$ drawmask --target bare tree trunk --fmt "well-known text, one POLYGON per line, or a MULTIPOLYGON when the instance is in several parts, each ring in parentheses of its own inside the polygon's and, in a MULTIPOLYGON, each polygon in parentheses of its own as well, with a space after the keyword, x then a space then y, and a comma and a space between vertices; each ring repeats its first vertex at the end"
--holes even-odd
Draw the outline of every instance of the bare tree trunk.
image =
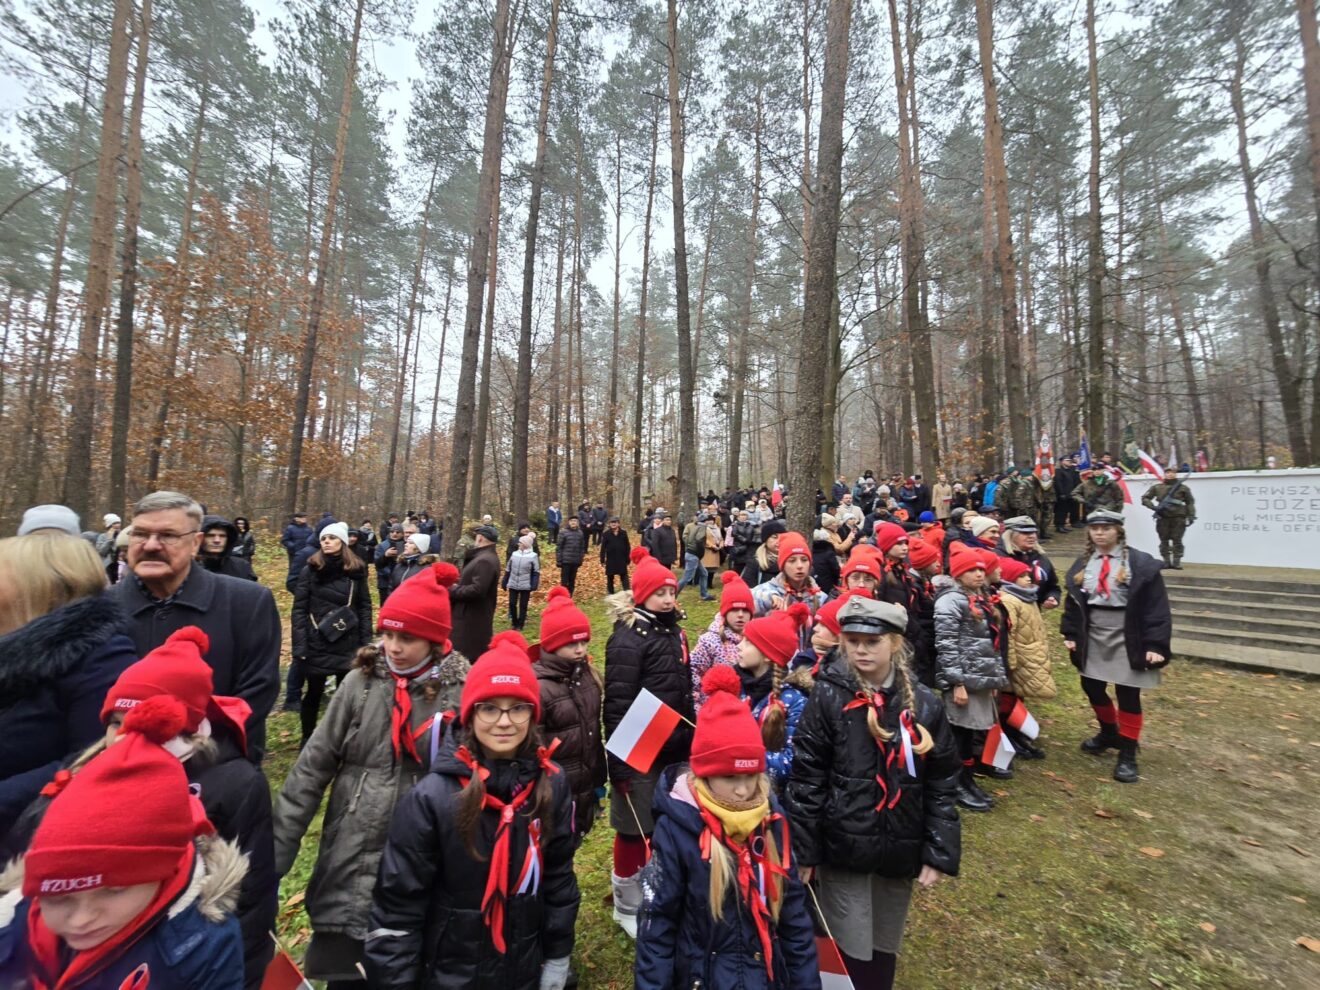
POLYGON ((622 135, 616 131, 615 138, 615 190, 614 269, 609 399, 606 420, 606 468, 605 507, 612 516, 616 510, 616 443, 618 435, 619 395, 619 361, 621 320, 621 235, 622 199, 622 135))
POLYGON ((490 411, 490 383, 492 364, 494 325, 497 281, 501 202, 501 178, 497 170, 492 211, 491 246, 490 262, 486 289, 487 295, 482 360, 481 382, 478 394, 476 432, 473 438, 471 504, 475 513, 483 513, 484 492, 483 485, 490 411))
POLYGON ((763 85, 758 84, 755 99, 755 121, 753 129, 753 175, 750 223, 747 242, 746 275, 745 289, 740 304, 740 328, 728 391, 732 404, 732 418, 729 436, 729 448, 726 483, 731 490, 738 490, 741 459, 749 344, 753 312, 758 245, 758 234, 762 179, 762 133, 764 125, 763 85))
MULTIPOLYGON (((1311 258, 1313 282, 1313 302, 1320 306, 1320 40, 1318 36, 1315 0, 1297 0, 1303 51, 1303 75, 1306 100, 1306 116, 1314 218, 1314 240, 1311 258)), ((1318 356, 1312 378, 1312 398, 1309 439, 1312 455, 1320 448, 1320 358, 1318 356)))
POLYGON ((1105 346, 1103 286, 1104 268, 1100 181, 1101 153, 1100 106, 1095 16, 1095 0, 1087 0, 1086 17, 1090 118, 1090 162, 1088 172, 1089 224, 1087 284, 1088 288, 1088 360, 1086 384, 1087 406, 1086 415, 1088 432, 1094 443, 1105 442, 1104 367, 1105 346))
POLYGON ((394 502, 394 488, 400 433, 405 382, 416 375, 416 368, 410 376, 409 356, 417 313, 418 296, 423 279, 423 272, 426 261, 430 211, 439 169, 438 159, 433 168, 421 217, 416 256, 407 312, 404 342, 397 371, 393 403, 391 437, 383 498, 384 512, 389 513, 394 502))
MULTIPOLYGON (((693 364, 684 192, 684 112, 680 96, 678 61, 677 0, 668 0, 668 93, 670 128, 673 217, 674 218, 676 321, 678 344, 679 384, 679 444, 676 487, 683 501, 690 495, 689 486, 695 483, 695 422, 693 400, 695 388, 695 371, 693 364)), ((684 501, 677 506, 679 513, 683 511, 684 501)))
POLYGON ((567 222, 564 203, 561 196, 555 286, 555 300, 552 323, 552 346, 550 380, 551 390, 551 401, 547 434, 546 461, 547 494, 552 499, 559 497, 559 431, 561 415, 560 401, 561 391, 560 373, 561 337, 561 316, 562 312, 564 259, 566 250, 567 222))
POLYGON ((117 162, 121 145, 131 32, 132 0, 116 0, 112 17, 100 136, 100 147, 82 325, 70 375, 70 413, 63 499, 81 517, 86 518, 91 508, 92 451, 95 428, 96 376, 100 335, 109 300, 110 270, 113 257, 115 220, 117 212, 117 162))
MULTIPOLYGON (((449 322, 450 307, 454 280, 454 274, 451 268, 447 265, 446 287, 442 315, 442 330, 436 366, 436 378, 431 406, 432 410, 428 446, 427 463, 427 481, 424 501, 429 512, 434 504, 434 494, 436 446, 438 427, 438 409, 441 377, 443 369, 449 322)), ((391 511, 390 506, 386 505, 386 512, 391 511)))
POLYGON ((575 312, 570 314, 571 326, 576 328, 577 348, 578 437, 580 457, 582 499, 591 499, 587 443, 587 426, 584 395, 584 370, 585 366, 583 333, 582 304, 585 276, 582 259, 583 237, 583 187, 582 176, 585 166, 581 120, 575 121, 577 159, 575 173, 575 232, 574 277, 577 288, 575 295, 575 312))
POLYGON ((1258 204, 1255 172, 1250 159, 1242 85, 1246 62, 1246 50, 1239 30, 1235 35, 1235 55, 1230 95, 1236 124, 1238 157, 1242 173, 1257 281, 1258 299, 1275 377, 1279 388, 1281 405, 1294 465, 1302 466, 1311 464, 1311 456, 1305 433, 1300 392, 1300 374, 1293 368, 1283 337, 1280 318, 1271 280, 1271 263, 1258 204))
POLYGON ((637 357, 633 424, 634 444, 633 453, 632 504, 635 512, 640 512, 642 502, 641 487, 643 454, 642 448, 645 383, 648 297, 651 260, 651 237, 657 168, 659 112, 658 107, 653 110, 651 126, 651 148, 643 231, 643 249, 637 335, 637 357))
MULTIPOLYGON (((511 478, 512 510, 515 520, 529 520, 528 472, 532 359, 531 348, 536 250, 547 157, 548 123, 561 0, 552 0, 546 42, 538 115, 536 148, 532 171, 525 243, 521 309, 514 396, 511 478)), ((617 365, 618 310, 618 232, 619 213, 616 208, 615 359, 617 365)), ((609 471, 611 486, 613 474, 613 453, 611 440, 609 471)), ((616 399, 616 394, 611 397, 611 430, 616 399)))
POLYGON ((510 0, 496 0, 491 71, 487 99, 482 157, 472 224, 473 235, 468 262, 468 282, 462 355, 458 381, 452 437, 452 451, 444 514, 444 530, 448 536, 445 547, 446 556, 456 560, 459 539, 463 526, 472 441, 475 392, 474 384, 482 323, 482 305, 490 252, 495 188, 498 178, 502 153, 511 53, 510 0))
POLYGON ((801 172, 801 194, 803 206, 802 242, 803 256, 803 279, 804 291, 809 272, 809 256, 810 234, 813 216, 812 207, 812 183, 811 127, 813 115, 813 93, 811 75, 811 34, 813 7, 817 0, 802 0, 801 44, 802 48, 803 157, 801 172))
POLYGON ((326 207, 307 324, 299 367, 284 505, 285 515, 292 515, 298 501, 302 454, 319 330, 325 301, 326 280, 330 262, 332 237, 335 225, 335 214, 343 170, 349 120, 352 107, 352 95, 357 69, 357 60, 365 0, 357 0, 338 121, 335 152, 328 183, 326 207))
POLYGON ((812 223, 807 282, 798 357, 798 374, 793 432, 793 454, 789 472, 792 495, 789 510, 790 529, 810 534, 815 520, 814 490, 821 471, 821 430, 832 428, 832 423, 822 421, 829 328, 837 288, 836 276, 843 148, 843 123, 848 65, 851 0, 829 0, 817 162, 817 186, 812 223))
POLYGON ((126 147, 125 176, 126 190, 120 290, 116 327, 115 385, 113 407, 108 506, 116 513, 124 512, 126 505, 127 448, 131 422, 132 367, 134 328, 133 324, 137 283, 138 227, 141 210, 142 171, 141 164, 143 143, 141 131, 148 63, 152 0, 142 0, 139 23, 133 94, 130 109, 126 147))

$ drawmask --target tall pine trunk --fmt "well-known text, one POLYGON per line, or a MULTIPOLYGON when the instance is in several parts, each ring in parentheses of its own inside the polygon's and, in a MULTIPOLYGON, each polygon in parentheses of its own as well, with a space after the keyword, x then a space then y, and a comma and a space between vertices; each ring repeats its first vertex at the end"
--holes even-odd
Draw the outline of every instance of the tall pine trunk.
POLYGON ((836 272, 841 192, 841 169, 844 149, 843 126, 849 53, 850 0, 829 0, 817 159, 817 180, 807 266, 808 274, 799 347, 791 465, 789 469, 790 487, 789 528, 810 534, 815 520, 814 492, 821 473, 821 434, 834 425, 822 420, 829 335, 837 291, 836 272))
POLYGON ((614 180, 615 189, 614 208, 615 219, 612 323, 609 395, 606 423, 606 464, 605 507, 611 516, 616 512, 617 458, 616 443, 618 432, 619 398, 619 370, 621 315, 621 252, 622 182, 622 134, 616 131, 615 135, 614 180))
POLYGON ((750 221, 746 249, 747 253, 744 291, 740 304, 740 331, 728 390, 733 404, 730 430, 726 484, 732 491, 740 488, 740 473, 750 337, 753 314, 762 177, 762 134, 764 126, 763 84, 758 83, 755 98, 755 117, 753 129, 753 176, 750 221))
POLYGON ((102 322, 108 307, 117 202, 117 169, 124 122, 123 117, 131 35, 132 0, 115 0, 103 99, 99 157, 83 313, 78 345, 72 364, 69 385, 71 407, 63 495, 64 503, 85 519, 91 510, 92 450, 95 431, 96 377, 102 322))
POLYGON ((657 173, 659 110, 657 106, 653 111, 651 124, 650 159, 647 183, 647 195, 643 228, 643 247, 639 306, 637 325, 637 359, 635 381, 633 420, 633 447, 632 506, 635 513, 640 513, 642 502, 641 492, 643 465, 643 450, 642 445, 643 429, 646 357, 648 297, 651 260, 651 236, 657 173))
POLYGON ((299 495, 302 456, 318 337, 325 301, 337 202, 342 178, 350 114, 365 0, 357 0, 342 94, 337 130, 335 152, 328 183, 327 198, 308 319, 299 366, 284 503, 284 514, 291 515, 295 510, 299 495))
POLYGON ((1101 158, 1100 107, 1095 15, 1095 0, 1087 0, 1086 25, 1088 63, 1090 158, 1088 173, 1088 257, 1087 280, 1088 298, 1086 398, 1086 424, 1092 444, 1105 444, 1104 359, 1105 352, 1103 284, 1104 268, 1100 178, 1101 158))
POLYGON ((493 201, 489 267, 486 290, 487 296, 485 320, 485 332, 482 344, 481 381, 478 394, 476 422, 472 453, 472 478, 470 503, 475 513, 483 513, 485 456, 489 429, 493 342, 498 266, 501 197, 501 177, 497 166, 493 201))
MULTIPOLYGON (((1306 103, 1306 115, 1308 142, 1308 161, 1311 173, 1311 188, 1314 213, 1313 240, 1311 259, 1313 283, 1312 300, 1314 305, 1320 306, 1320 40, 1318 36, 1315 0, 1297 0, 1303 51, 1303 73, 1306 103)), ((1310 446, 1313 457, 1320 448, 1320 359, 1317 359, 1313 373, 1310 427, 1310 446)))
POLYGON ((695 373, 693 362, 684 194, 684 115, 679 84, 678 55, 677 0, 668 0, 668 93, 670 128, 673 217, 674 226, 676 315, 679 374, 679 445, 676 489, 681 500, 678 509, 680 514, 695 482, 695 424, 694 407, 695 373))

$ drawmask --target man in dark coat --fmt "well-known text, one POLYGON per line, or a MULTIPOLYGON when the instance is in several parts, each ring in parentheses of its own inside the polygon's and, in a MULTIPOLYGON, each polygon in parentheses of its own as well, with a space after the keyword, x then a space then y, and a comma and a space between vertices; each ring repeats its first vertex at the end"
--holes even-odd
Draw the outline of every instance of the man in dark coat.
POLYGON ((294 555, 305 543, 312 534, 312 530, 307 521, 306 512, 294 512, 290 523, 285 527, 280 542, 291 562, 294 555))
POLYGON ((279 662, 282 640, 280 619, 271 591, 257 583, 214 574, 193 561, 201 542, 202 511, 197 503, 182 493, 163 491, 146 496, 135 505, 127 562, 132 575, 108 591, 129 616, 130 634, 141 656, 161 645, 172 632, 193 624, 207 633, 211 646, 205 658, 213 671, 214 693, 243 698, 253 710, 246 726, 250 757, 259 763, 265 747, 265 722, 279 693, 279 662))
POLYGON ((498 533, 493 527, 483 525, 476 528, 473 533, 474 545, 466 552, 458 581, 449 589, 453 626, 451 637, 454 649, 468 657, 479 657, 485 652, 493 634, 493 616, 496 608, 501 570, 497 549, 498 533))
POLYGON ((607 594, 613 594, 615 590, 615 577, 620 578, 622 590, 629 590, 630 586, 628 571, 631 546, 627 532, 621 527, 619 516, 611 516, 601 539, 600 559, 605 568, 607 584, 607 594))
POLYGON ((403 554, 406 541, 402 525, 396 522, 386 534, 387 538, 377 545, 374 557, 380 606, 384 604, 392 588, 392 571, 403 554))
POLYGON ((1055 529, 1057 533, 1068 533, 1072 525, 1078 521, 1077 511, 1079 507, 1073 497, 1073 493, 1080 484, 1080 475, 1072 457, 1064 457, 1055 472, 1053 487, 1055 529))
POLYGON ((651 527, 644 532, 643 541, 654 557, 665 567, 672 568, 678 557, 678 542, 677 535, 672 525, 672 516, 666 511, 658 511, 651 527))
POLYGON ((227 519, 213 514, 203 518, 201 552, 198 556, 198 562, 210 572, 252 581, 257 580, 251 564, 245 559, 233 556, 232 552, 238 541, 237 528, 227 519))

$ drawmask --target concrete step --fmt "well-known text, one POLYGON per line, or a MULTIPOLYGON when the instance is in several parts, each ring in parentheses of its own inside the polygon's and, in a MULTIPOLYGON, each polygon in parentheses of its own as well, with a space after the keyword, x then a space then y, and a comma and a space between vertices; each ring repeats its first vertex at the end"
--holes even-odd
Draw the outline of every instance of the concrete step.
POLYGON ((1170 604, 1175 614, 1194 625, 1204 619, 1217 618, 1229 618, 1250 623, 1271 626, 1277 623, 1302 623, 1307 631, 1320 629, 1320 596, 1296 596, 1300 598, 1316 597, 1317 601, 1300 603, 1280 602, 1265 598, 1242 600, 1208 597, 1206 593, 1194 593, 1183 588, 1169 593, 1170 604))
POLYGON ((1300 674, 1320 678, 1320 654, 1251 647, 1178 635, 1173 638, 1172 644, 1175 660, 1186 659, 1214 662, 1241 668, 1300 674))
POLYGON ((1171 572, 1165 571, 1166 588, 1172 601, 1175 597, 1186 600, 1212 599, 1218 602, 1230 602, 1236 607, 1263 606, 1320 610, 1320 593, 1283 592, 1271 590, 1248 589, 1233 587, 1192 587, 1169 582, 1167 575, 1171 572))
POLYGON ((1320 572, 1315 582, 1309 582, 1286 579, 1274 580, 1233 576, 1196 575, 1166 568, 1162 573, 1166 587, 1171 590, 1175 588, 1200 591, 1209 590, 1232 592, 1261 592, 1273 594, 1293 594, 1317 596, 1320 592, 1320 572))
POLYGON ((1269 636, 1279 635, 1306 638, 1315 638, 1319 624, 1320 615, 1310 619, 1299 619, 1297 613, 1284 612, 1290 617, 1266 617, 1238 612, 1213 612, 1181 610, 1175 607, 1173 613, 1176 628, 1192 632, 1219 635, 1225 632, 1245 632, 1269 636))
POLYGON ((1300 635, 1267 631, 1236 630, 1196 626, 1190 627, 1185 623, 1175 621, 1178 635, 1192 637, 1203 642, 1233 645, 1264 650, 1288 651, 1314 655, 1320 660, 1320 634, 1300 635))

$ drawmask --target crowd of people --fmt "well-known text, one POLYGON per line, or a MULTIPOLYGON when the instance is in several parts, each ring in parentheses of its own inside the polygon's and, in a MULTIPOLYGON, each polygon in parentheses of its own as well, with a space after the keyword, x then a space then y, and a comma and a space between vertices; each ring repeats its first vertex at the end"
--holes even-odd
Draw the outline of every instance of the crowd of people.
MULTIPOLYGON (((1024 470, 966 484, 865 476, 817 493, 818 522, 809 534, 787 530, 781 488, 706 494, 681 527, 658 505, 634 526, 586 504, 573 516, 546 514, 561 582, 547 594, 535 643, 521 635, 541 573, 539 535, 525 522, 504 546, 490 517, 462 535, 461 567, 438 559, 441 532, 429 512, 350 527, 327 512, 313 525, 300 513, 282 533, 293 600, 285 705, 301 715, 301 752, 273 800, 262 770, 267 720, 280 695, 281 620, 272 595, 252 574, 253 534, 177 492, 155 492, 90 535, 64 507, 35 506, 0 552, 0 851, 11 865, 0 880, 0 986, 257 990, 269 959, 280 892, 328 792, 311 879, 300 893, 312 927, 303 968, 333 990, 379 987, 563 988, 577 983, 571 964, 580 900, 574 855, 604 815, 612 832, 612 918, 635 942, 637 987, 820 987, 815 932, 829 931, 856 987, 892 987, 912 891, 960 872, 960 812, 988 813, 995 801, 978 781, 1014 776, 997 752, 1044 760, 1026 707, 1057 692, 1042 612, 1062 607, 1061 632, 1099 726, 1081 749, 1096 755, 1116 750, 1115 780, 1137 783, 1143 697, 1170 659, 1171 622, 1159 561, 1126 544, 1122 512, 1094 498, 1106 482, 1080 478, 1062 526, 1084 525, 1087 545, 1061 579, 1039 544, 1058 507, 1041 501, 1024 470), (611 628, 601 672, 590 659, 592 623, 574 600, 577 570, 591 552, 603 563, 611 628), (640 706, 654 702, 674 712, 674 725, 648 759, 622 757, 640 706), (716 616, 691 644, 678 597, 686 589, 719 602, 716 616), (493 633, 500 586, 507 588, 510 630, 493 633)), ((1193 504, 1177 487, 1148 507, 1193 504)))

